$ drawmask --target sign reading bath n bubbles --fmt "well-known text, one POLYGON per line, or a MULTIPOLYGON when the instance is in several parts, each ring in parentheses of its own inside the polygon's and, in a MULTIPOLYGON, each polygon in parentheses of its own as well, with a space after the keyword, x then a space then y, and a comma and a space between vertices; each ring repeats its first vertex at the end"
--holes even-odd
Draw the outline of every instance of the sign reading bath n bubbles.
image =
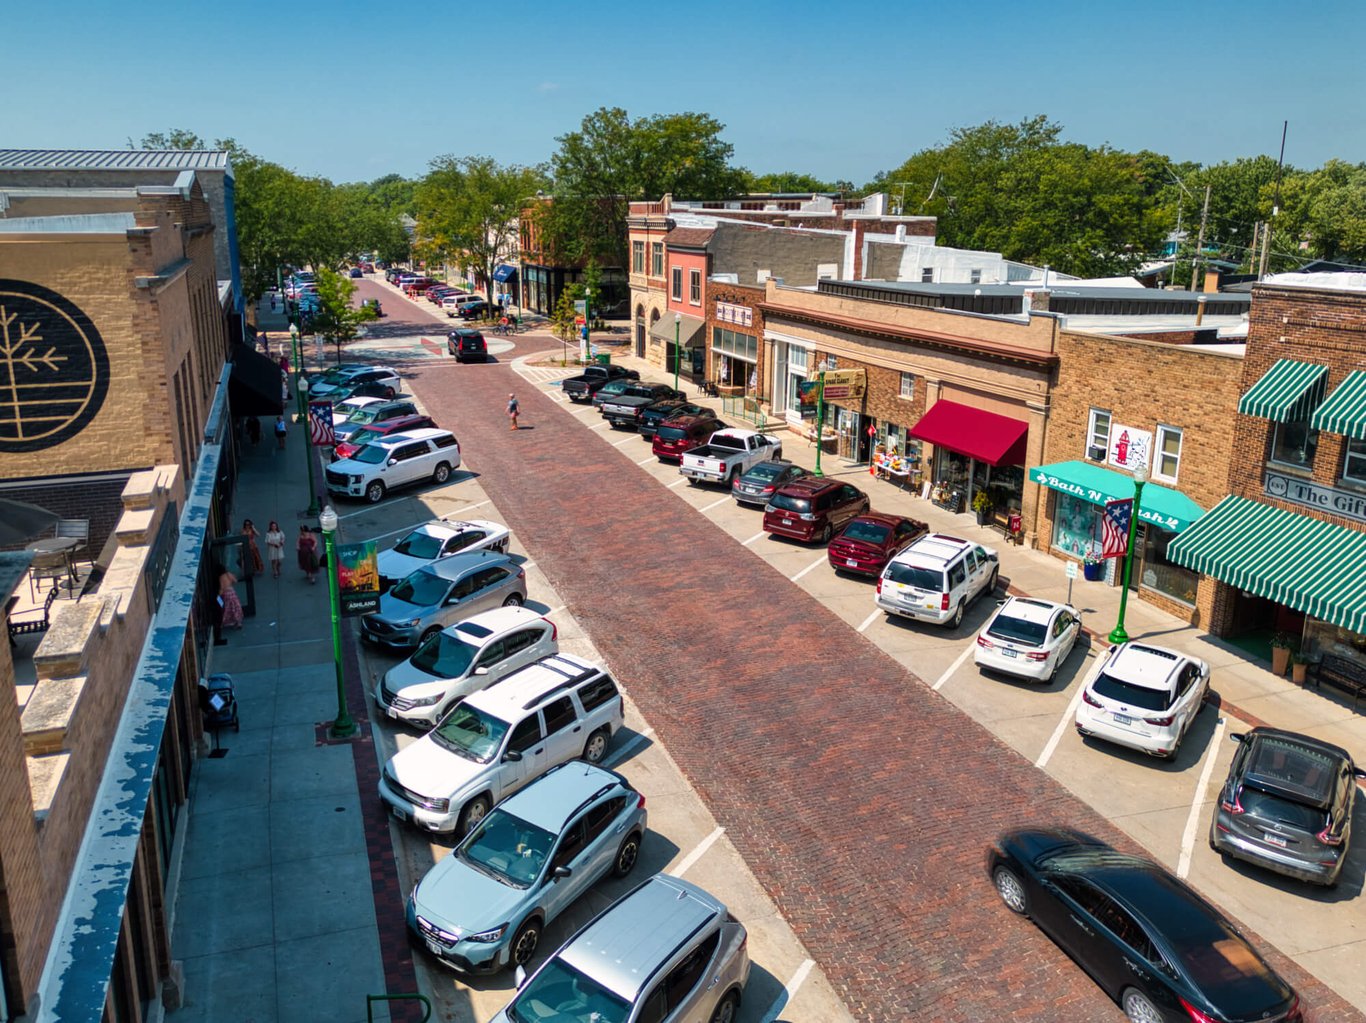
POLYGON ((345 616, 357 616, 379 610, 379 576, 377 568, 377 543, 373 540, 355 544, 340 545, 336 548, 340 611, 345 616))

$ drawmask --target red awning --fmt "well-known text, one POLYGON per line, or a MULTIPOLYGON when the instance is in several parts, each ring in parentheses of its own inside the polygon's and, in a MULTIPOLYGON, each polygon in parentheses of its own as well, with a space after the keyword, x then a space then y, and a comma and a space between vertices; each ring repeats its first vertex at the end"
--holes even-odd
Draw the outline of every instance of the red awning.
POLYGON ((1028 424, 1022 421, 948 400, 938 400, 909 432, 910 436, 966 455, 994 466, 1024 464, 1028 424))

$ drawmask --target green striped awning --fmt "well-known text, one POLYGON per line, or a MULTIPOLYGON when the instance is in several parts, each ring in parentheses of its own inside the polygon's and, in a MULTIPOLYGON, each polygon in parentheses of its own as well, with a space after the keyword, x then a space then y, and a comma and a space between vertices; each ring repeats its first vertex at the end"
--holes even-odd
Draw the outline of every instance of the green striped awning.
POLYGON ((1170 543, 1167 556, 1176 563, 1244 590, 1355 632, 1366 632, 1366 533, 1237 496, 1228 496, 1170 543))
POLYGON ((1334 433, 1361 440, 1366 440, 1366 371, 1357 370, 1350 373, 1335 389, 1324 404, 1319 407, 1312 417, 1311 424, 1314 428, 1325 432, 1334 433))
POLYGON ((1321 401, 1328 370, 1326 366, 1283 358, 1277 361, 1248 392, 1242 396, 1237 406, 1238 412, 1278 422, 1290 422, 1308 418, 1313 407, 1321 401))

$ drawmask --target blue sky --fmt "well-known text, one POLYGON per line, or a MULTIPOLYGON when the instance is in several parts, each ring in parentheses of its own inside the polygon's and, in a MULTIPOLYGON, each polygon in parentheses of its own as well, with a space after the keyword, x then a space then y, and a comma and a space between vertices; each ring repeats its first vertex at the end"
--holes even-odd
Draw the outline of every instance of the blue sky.
POLYGON ((68 0, 59 10, 33 4, 5 19, 6 100, 0 107, 0 146, 116 149, 150 131, 185 127, 207 138, 234 137, 251 151, 300 171, 350 182, 393 172, 416 177, 438 154, 485 154, 503 163, 535 164, 549 158, 560 136, 600 106, 621 106, 634 116, 690 110, 709 113, 725 124, 736 162, 757 172, 792 170, 861 184, 960 127, 1045 114, 1064 126, 1064 138, 1208 163, 1278 150, 1282 120, 1290 120, 1286 162, 1314 168, 1330 158, 1366 161, 1366 6, 1358 1, 1118 4, 1105 2, 855 4, 801 0, 661 5, 600 0, 450 6, 351 2, 144 3, 133 10, 121 3, 68 0))

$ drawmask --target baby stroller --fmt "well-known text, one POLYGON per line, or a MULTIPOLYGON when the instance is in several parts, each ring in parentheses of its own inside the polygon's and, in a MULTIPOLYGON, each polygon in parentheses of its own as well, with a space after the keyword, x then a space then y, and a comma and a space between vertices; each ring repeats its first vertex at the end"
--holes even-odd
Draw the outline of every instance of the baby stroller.
POLYGON ((199 688, 200 709, 203 715, 203 723, 206 730, 216 731, 221 728, 229 726, 240 733, 240 723, 233 679, 230 674, 222 673, 210 675, 207 679, 202 679, 199 688))

